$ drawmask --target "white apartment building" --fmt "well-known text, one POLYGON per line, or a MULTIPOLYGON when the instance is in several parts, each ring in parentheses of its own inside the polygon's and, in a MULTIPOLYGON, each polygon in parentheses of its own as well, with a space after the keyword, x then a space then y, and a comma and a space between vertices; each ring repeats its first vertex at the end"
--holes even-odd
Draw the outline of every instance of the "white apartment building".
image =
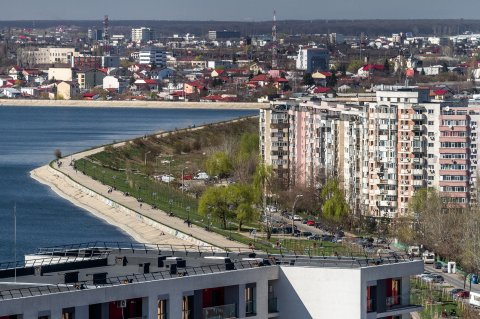
POLYGON ((139 51, 139 64, 153 65, 153 64, 157 67, 162 67, 166 66, 166 54, 164 50, 157 48, 146 48, 139 51))
POLYGON ((302 70, 308 73, 312 73, 318 71, 329 71, 329 62, 330 58, 329 51, 323 48, 300 48, 298 54, 296 61, 296 66, 297 70, 302 70))
POLYGON ((45 47, 47 48, 24 49, 19 55, 19 59, 22 64, 31 65, 61 64, 71 64, 73 58, 78 56, 79 52, 74 48, 52 47, 45 47))
POLYGON ((132 28, 131 35, 132 42, 139 43, 143 43, 154 40, 155 38, 155 32, 153 29, 145 27, 140 27, 142 28, 132 28))

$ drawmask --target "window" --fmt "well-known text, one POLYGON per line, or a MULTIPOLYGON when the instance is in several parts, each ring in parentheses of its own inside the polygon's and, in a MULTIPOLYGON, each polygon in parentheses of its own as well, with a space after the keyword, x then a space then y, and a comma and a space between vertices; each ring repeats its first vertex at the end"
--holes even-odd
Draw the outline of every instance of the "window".
POLYGON ((428 114, 433 114, 434 112, 434 110, 430 109, 428 110, 428 114))
POLYGON ((428 125, 434 125, 434 121, 428 121, 428 125))
POLYGON ((376 286, 368 286, 367 289, 367 312, 375 312, 376 310, 376 286))

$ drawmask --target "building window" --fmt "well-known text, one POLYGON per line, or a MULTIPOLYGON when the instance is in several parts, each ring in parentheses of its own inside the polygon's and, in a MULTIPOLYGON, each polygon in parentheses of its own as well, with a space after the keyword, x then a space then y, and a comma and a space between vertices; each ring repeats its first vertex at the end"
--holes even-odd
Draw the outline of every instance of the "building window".
POLYGON ((245 288, 245 296, 246 308, 246 312, 247 316, 249 315, 253 315, 256 313, 255 296, 255 287, 251 286, 249 286, 245 288))
POLYGON ((158 303, 158 319, 167 319, 167 300, 159 300, 158 303))
POLYGON ((367 312, 375 312, 376 310, 376 286, 371 286, 367 287, 367 312))

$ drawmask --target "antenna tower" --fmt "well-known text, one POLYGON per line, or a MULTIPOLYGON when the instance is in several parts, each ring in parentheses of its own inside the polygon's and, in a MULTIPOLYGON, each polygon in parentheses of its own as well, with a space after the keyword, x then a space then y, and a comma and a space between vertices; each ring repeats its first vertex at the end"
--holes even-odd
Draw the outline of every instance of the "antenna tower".
POLYGON ((274 9, 273 13, 273 17, 272 36, 272 69, 278 68, 277 67, 277 35, 276 16, 276 10, 274 9))
POLYGON ((103 39, 104 37, 104 43, 107 45, 109 42, 110 37, 109 34, 109 20, 108 15, 106 15, 104 16, 103 25, 103 29, 104 34, 103 39))

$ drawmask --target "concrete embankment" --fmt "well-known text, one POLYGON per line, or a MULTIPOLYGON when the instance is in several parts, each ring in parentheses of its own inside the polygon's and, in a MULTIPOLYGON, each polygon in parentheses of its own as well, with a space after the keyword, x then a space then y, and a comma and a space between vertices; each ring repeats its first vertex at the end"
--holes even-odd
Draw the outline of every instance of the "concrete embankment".
POLYGON ((230 110, 234 109, 243 110, 256 110, 268 106, 268 104, 260 103, 247 103, 233 102, 229 103, 223 102, 180 102, 158 101, 123 101, 88 100, 46 100, 24 99, 0 99, 0 106, 22 106, 55 107, 93 107, 116 108, 134 107, 141 108, 174 108, 197 109, 213 109, 230 110))

